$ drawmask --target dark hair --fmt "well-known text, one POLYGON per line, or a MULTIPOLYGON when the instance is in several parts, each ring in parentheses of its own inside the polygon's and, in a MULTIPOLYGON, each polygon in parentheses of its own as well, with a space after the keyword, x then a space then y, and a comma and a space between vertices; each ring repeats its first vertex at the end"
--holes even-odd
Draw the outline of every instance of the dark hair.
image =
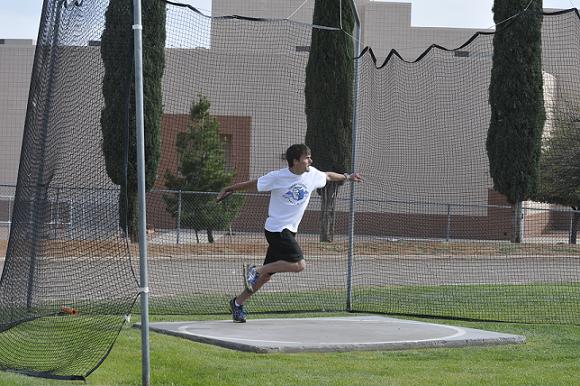
POLYGON ((304 144, 294 144, 287 149, 285 155, 289 167, 293 167, 293 160, 299 160, 301 156, 311 154, 311 151, 309 147, 304 144))

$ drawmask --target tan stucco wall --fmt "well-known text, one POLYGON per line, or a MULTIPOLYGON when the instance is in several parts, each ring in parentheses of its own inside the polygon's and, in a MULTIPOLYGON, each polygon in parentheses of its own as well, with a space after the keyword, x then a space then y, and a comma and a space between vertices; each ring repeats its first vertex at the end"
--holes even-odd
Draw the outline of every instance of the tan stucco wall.
POLYGON ((11 40, 0 41, 0 184, 15 184, 17 176, 18 165, 20 158, 20 150, 27 105, 30 81, 35 47, 30 40, 11 40))

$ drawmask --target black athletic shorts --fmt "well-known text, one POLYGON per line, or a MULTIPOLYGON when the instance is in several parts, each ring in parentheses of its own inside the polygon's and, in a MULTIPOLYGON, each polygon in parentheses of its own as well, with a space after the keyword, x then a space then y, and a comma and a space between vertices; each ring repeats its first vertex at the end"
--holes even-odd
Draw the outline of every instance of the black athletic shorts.
POLYGON ((287 229, 280 232, 270 232, 265 229, 265 235, 269 245, 264 263, 265 264, 271 263, 280 260, 291 262, 297 262, 304 259, 302 250, 295 239, 295 234, 287 229))

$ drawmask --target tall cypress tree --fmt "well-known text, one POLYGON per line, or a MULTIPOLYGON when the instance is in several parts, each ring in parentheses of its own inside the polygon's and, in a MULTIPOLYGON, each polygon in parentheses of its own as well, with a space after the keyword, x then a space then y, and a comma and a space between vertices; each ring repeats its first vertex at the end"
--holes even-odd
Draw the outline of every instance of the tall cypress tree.
POLYGON ((494 189, 505 195, 508 201, 516 206, 517 219, 512 241, 519 242, 522 216, 520 214, 522 201, 530 198, 536 187, 541 146, 541 140, 545 117, 543 101, 543 86, 541 56, 542 1, 516 0, 495 0, 493 8, 494 20, 497 25, 493 43, 494 47, 489 99, 491 107, 491 117, 486 146, 494 189), (525 9, 529 5, 527 11, 512 20, 504 22, 510 17, 525 9))
MULTIPOLYGON (((105 105, 101 115, 101 128, 103 136, 102 148, 105 160, 107 173, 113 182, 121 187, 119 201, 121 229, 127 229, 130 237, 135 241, 137 234, 137 164, 134 84, 133 37, 133 0, 111 0, 106 13, 105 27, 101 40, 101 51, 105 72, 102 86, 105 105), (125 178, 125 156, 127 160, 126 179, 125 178)), ((166 12, 165 3, 157 0, 142 0, 143 46, 144 130, 146 189, 150 190, 155 182, 160 155, 160 128, 162 112, 162 94, 161 83, 164 67, 165 28, 166 12)))
MULTIPOLYGON (((307 118, 307 129, 305 143, 311 148, 316 167, 323 170, 344 173, 351 168, 354 63, 353 33, 355 22, 353 5, 350 0, 316 0, 313 15, 313 24, 324 26, 340 26, 342 17, 342 31, 333 31, 313 28, 309 57, 306 69, 305 100, 305 110, 307 118), (342 10, 338 4, 342 3, 342 10)), ((320 192, 322 197, 321 220, 321 241, 332 241, 334 233, 335 207, 335 200, 340 183, 329 182, 320 192)))

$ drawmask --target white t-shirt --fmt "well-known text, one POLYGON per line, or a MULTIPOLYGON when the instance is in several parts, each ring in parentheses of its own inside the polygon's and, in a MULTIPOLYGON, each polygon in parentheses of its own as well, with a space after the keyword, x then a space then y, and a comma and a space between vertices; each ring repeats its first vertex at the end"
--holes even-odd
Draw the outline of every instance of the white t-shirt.
POLYGON ((326 186, 326 173, 320 171, 310 165, 309 171, 298 175, 293 173, 287 168, 273 171, 259 178, 257 184, 258 192, 270 191, 269 212, 265 225, 265 229, 271 232, 279 232, 286 228, 293 232, 297 232, 298 227, 308 204, 311 196, 316 189, 326 186))

